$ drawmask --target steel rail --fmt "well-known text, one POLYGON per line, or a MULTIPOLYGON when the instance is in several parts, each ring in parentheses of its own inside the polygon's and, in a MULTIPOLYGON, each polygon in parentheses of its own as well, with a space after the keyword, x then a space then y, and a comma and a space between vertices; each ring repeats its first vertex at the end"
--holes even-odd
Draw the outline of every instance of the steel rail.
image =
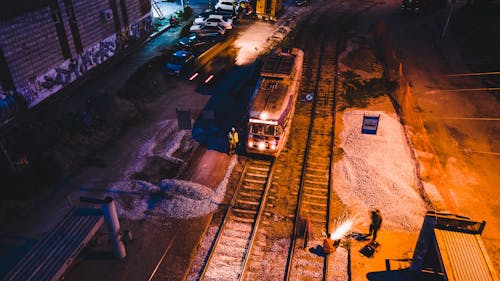
POLYGON ((273 174, 276 167, 276 162, 274 158, 271 163, 270 169, 268 173, 268 179, 264 191, 257 215, 253 230, 252 230, 250 238, 250 243, 246 254, 244 258, 243 264, 243 268, 242 272, 239 276, 238 280, 242 281, 247 269, 248 261, 254 244, 255 238, 262 215, 264 211, 267 200, 267 196, 271 185, 272 179, 273 174))
MULTIPOLYGON (((270 162, 269 172, 267 170, 267 176, 266 183, 263 189, 261 199, 257 211, 255 220, 252 224, 252 229, 246 246, 247 248, 244 254, 243 260, 242 269, 238 276, 238 280, 241 280, 245 274, 248 258, 252 249, 256 234, 258 229, 258 225, 262 216, 267 198, 268 191, 270 186, 273 173, 276 166, 273 158, 270 162)), ((222 234, 227 224, 228 219, 231 212, 240 192, 241 187, 245 178, 246 178, 248 167, 251 165, 247 162, 238 183, 238 185, 230 204, 224 215, 224 218, 218 231, 215 239, 211 247, 198 280, 204 280, 210 264, 214 256, 215 250, 221 240, 222 234)))
MULTIPOLYGON (((335 71, 334 76, 333 95, 332 116, 332 136, 330 146, 330 153, 331 157, 330 159, 329 176, 330 174, 329 181, 328 196, 329 200, 327 206, 327 233, 332 233, 334 228, 334 224, 331 220, 332 216, 333 197, 334 189, 333 191, 334 185, 333 172, 335 159, 334 154, 335 127, 336 123, 336 99, 338 90, 339 76, 338 66, 339 62, 339 51, 342 37, 336 40, 334 63, 334 67, 335 71)), ((325 280, 331 280, 329 272, 330 264, 332 263, 331 256, 327 256, 325 260, 325 280)))
POLYGON ((313 104, 311 112, 311 116, 305 150, 303 158, 303 163, 301 171, 298 194, 298 199, 296 205, 296 210, 294 220, 292 236, 292 241, 287 259, 287 267, 286 265, 284 280, 289 281, 291 277, 291 273, 293 264, 293 257, 295 252, 295 248, 297 239, 296 235, 297 229, 297 224, 301 213, 301 209, 304 189, 304 185, 307 165, 306 164, 308 158, 309 152, 311 145, 313 126, 315 118, 317 104, 319 99, 315 98, 318 96, 319 88, 319 84, 322 65, 323 56, 324 48, 324 37, 322 37, 320 43, 320 48, 319 65, 316 74, 316 78, 314 92, 313 104))
POLYGON ((216 234, 216 237, 211 246, 206 259, 203 265, 203 268, 201 273, 199 276, 198 280, 203 280, 207 270, 208 266, 212 260, 214 251, 219 242, 222 233, 228 217, 229 212, 236 201, 237 196, 241 187, 247 171, 249 165, 247 160, 244 167, 240 177, 238 181, 237 187, 232 197, 230 204, 225 212, 218 231, 216 234))
POLYGON ((445 76, 452 77, 458 77, 471 76, 475 76, 492 75, 500 75, 500 72, 498 71, 495 71, 491 72, 480 72, 462 73, 452 74, 448 74, 445 76))

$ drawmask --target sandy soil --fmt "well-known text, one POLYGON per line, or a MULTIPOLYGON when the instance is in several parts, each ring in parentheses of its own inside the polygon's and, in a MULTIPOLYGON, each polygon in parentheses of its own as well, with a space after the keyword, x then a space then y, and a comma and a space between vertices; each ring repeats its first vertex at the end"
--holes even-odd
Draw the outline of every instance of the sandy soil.
MULTIPOLYGON (((499 195, 498 184, 500 176, 496 168, 500 164, 498 140, 498 121, 483 121, 475 118, 494 117, 498 114, 499 106, 498 100, 487 92, 473 91, 451 92, 442 89, 481 88, 480 79, 459 78, 447 77, 446 74, 470 72, 461 57, 455 40, 451 35, 443 39, 438 37, 439 27, 432 24, 436 20, 430 16, 415 20, 410 19, 398 27, 394 25, 390 26, 391 40, 395 47, 399 60, 404 66, 406 76, 412 83, 411 91, 416 101, 415 105, 422 119, 439 164, 433 167, 423 164, 424 169, 440 169, 441 176, 428 179, 429 170, 423 172, 421 176, 424 182, 433 184, 446 202, 443 210, 454 212, 479 220, 485 220, 487 225, 482 236, 497 272, 500 268, 500 241, 495 237, 500 229, 499 206, 496 199, 499 195), (420 50, 418 57, 411 54, 414 49, 420 50)), ((420 154, 419 161, 424 162, 426 155, 420 154)))
MULTIPOLYGON (((357 27, 355 41, 347 46, 346 52, 341 56, 345 62, 344 69, 353 71, 363 78, 368 79, 373 76, 373 62, 371 53, 377 53, 377 37, 377 33, 381 31, 387 53, 395 51, 397 64, 402 62, 405 76, 411 81, 411 92, 415 98, 414 110, 422 118, 428 136, 421 136, 429 139, 434 150, 434 157, 421 151, 418 143, 411 137, 416 134, 411 126, 404 127, 408 131, 407 140, 411 144, 416 160, 415 165, 420 167, 415 174, 422 183, 423 191, 422 197, 430 203, 429 209, 461 214, 476 220, 487 220, 486 229, 482 236, 497 272, 499 268, 499 244, 494 235, 499 229, 498 205, 495 198, 499 196, 496 184, 500 178, 497 170, 490 168, 498 166, 498 130, 495 121, 447 119, 447 117, 494 117, 498 110, 498 102, 495 97, 484 92, 457 92, 443 91, 439 89, 470 88, 480 88, 480 80, 446 77, 450 73, 469 73, 458 51, 458 45, 450 35, 445 39, 439 38, 441 25, 435 23, 442 15, 438 13, 421 17, 405 17, 394 13, 377 19, 375 12, 357 27), (429 166, 428 156, 439 158, 438 166, 429 166), (430 169, 437 169, 442 177, 431 177, 430 169)), ((372 260, 365 257, 358 252, 365 243, 351 240, 351 268, 352 280, 393 280, 390 278, 400 278, 385 271, 408 267, 416 240, 418 228, 411 231, 399 232, 389 226, 384 226, 378 240, 382 245, 381 249, 372 260)), ((372 102, 362 110, 381 110, 394 116, 395 112, 390 101, 385 98, 370 101, 372 102)), ((337 117, 338 132, 343 132, 350 129, 341 118, 342 114, 337 117)), ((359 233, 367 233, 366 226, 357 226, 359 233)), ((344 155, 340 155, 335 165, 342 165, 344 155)), ((397 2, 387 1, 388 6, 396 8, 397 2)), ((336 140, 337 146, 341 146, 340 140, 336 140)), ((389 61, 387 65, 398 65, 389 61)), ((353 208, 353 204, 348 204, 349 208, 353 208)), ((368 165, 376 164, 371 161, 368 165)))

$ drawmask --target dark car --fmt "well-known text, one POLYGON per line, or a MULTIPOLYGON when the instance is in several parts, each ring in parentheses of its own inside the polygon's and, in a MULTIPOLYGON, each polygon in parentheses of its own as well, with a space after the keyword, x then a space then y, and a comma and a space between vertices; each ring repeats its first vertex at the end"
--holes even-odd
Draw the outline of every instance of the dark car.
POLYGON ((192 65, 195 59, 194 55, 190 52, 185 50, 179 50, 175 52, 174 52, 168 62, 166 63, 165 68, 167 74, 172 75, 180 76, 190 65, 192 65))
POLYGON ((422 12, 425 11, 441 9, 445 7, 446 7, 446 0, 403 0, 401 6, 401 10, 405 12, 411 12, 417 14, 422 12))
POLYGON ((179 47, 183 49, 191 50, 192 49, 196 49, 208 46, 212 43, 220 41, 222 37, 216 34, 213 36, 201 36, 197 33, 193 33, 189 35, 180 39, 179 38, 178 47, 179 47))

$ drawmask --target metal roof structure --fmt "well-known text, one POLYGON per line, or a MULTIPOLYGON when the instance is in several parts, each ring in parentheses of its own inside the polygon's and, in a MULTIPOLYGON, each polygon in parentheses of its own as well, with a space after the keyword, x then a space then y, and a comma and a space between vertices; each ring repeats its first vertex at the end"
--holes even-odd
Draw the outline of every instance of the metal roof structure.
POLYGON ((290 49, 282 48, 278 48, 270 56, 266 58, 260 72, 260 77, 257 83, 255 91, 252 100, 249 114, 251 118, 261 118, 261 113, 266 112, 267 119, 276 121, 286 117, 292 108, 295 99, 299 84, 298 80, 302 69, 303 53, 301 50, 294 48, 290 49))
POLYGON ((438 249, 440 262, 447 281, 497 281, 499 280, 495 273, 481 238, 480 234, 469 233, 457 231, 439 229, 435 228, 434 231, 436 241, 436 245, 438 249))
POLYGON ((44 238, 37 243, 14 267, 5 277, 3 281, 54 281, 59 280, 66 270, 95 233, 100 227, 104 221, 104 217, 101 210, 93 208, 80 208, 74 207, 53 230, 44 238))
POLYGON ((265 111, 268 115, 268 119, 273 120, 277 120, 285 113, 286 109, 289 105, 289 100, 292 96, 287 97, 288 93, 288 89, 291 81, 287 79, 286 80, 266 77, 262 77, 258 83, 259 87, 257 90, 257 94, 253 101, 250 116, 256 118, 260 118, 260 114, 265 111), (252 112, 256 110, 256 113, 252 112))
POLYGON ((270 55, 265 61, 261 69, 261 76, 269 77, 288 78, 293 78, 293 73, 292 73, 296 55, 295 53, 291 53, 292 49, 279 49, 276 53, 270 55))
POLYGON ((464 216, 453 214, 428 211, 424 219, 417 242, 410 267, 410 271, 432 273, 442 275, 445 281, 500 281, 483 243, 481 235, 484 230, 486 221, 476 221, 464 216))

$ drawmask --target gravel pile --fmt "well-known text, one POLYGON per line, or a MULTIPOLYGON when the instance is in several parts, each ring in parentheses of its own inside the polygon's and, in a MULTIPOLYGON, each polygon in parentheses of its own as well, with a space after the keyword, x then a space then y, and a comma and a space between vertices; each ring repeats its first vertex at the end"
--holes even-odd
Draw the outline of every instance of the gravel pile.
POLYGON ((237 156, 233 156, 230 161, 229 165, 223 180, 219 184, 215 190, 213 190, 203 185, 190 181, 174 179, 166 179, 161 181, 158 185, 139 180, 126 180, 113 184, 109 195, 117 198, 117 206, 120 216, 133 220, 138 220, 143 219, 150 215, 181 219, 187 219, 205 215, 214 211, 222 201, 226 190, 229 178, 233 169, 237 162, 237 156))
POLYGON ((335 182, 334 186, 337 193, 352 215, 365 218, 362 231, 367 231, 369 222, 368 211, 374 207, 380 209, 384 218, 383 229, 397 231, 417 231, 420 227, 426 210, 422 199, 416 190, 416 178, 414 166, 404 135, 402 127, 398 120, 383 112, 379 112, 355 110, 348 110, 343 115, 344 129, 341 134, 341 147, 344 152, 342 160, 335 164, 334 170, 335 182), (364 114, 372 116, 380 116, 378 131, 376 135, 361 134, 362 119, 364 114))

